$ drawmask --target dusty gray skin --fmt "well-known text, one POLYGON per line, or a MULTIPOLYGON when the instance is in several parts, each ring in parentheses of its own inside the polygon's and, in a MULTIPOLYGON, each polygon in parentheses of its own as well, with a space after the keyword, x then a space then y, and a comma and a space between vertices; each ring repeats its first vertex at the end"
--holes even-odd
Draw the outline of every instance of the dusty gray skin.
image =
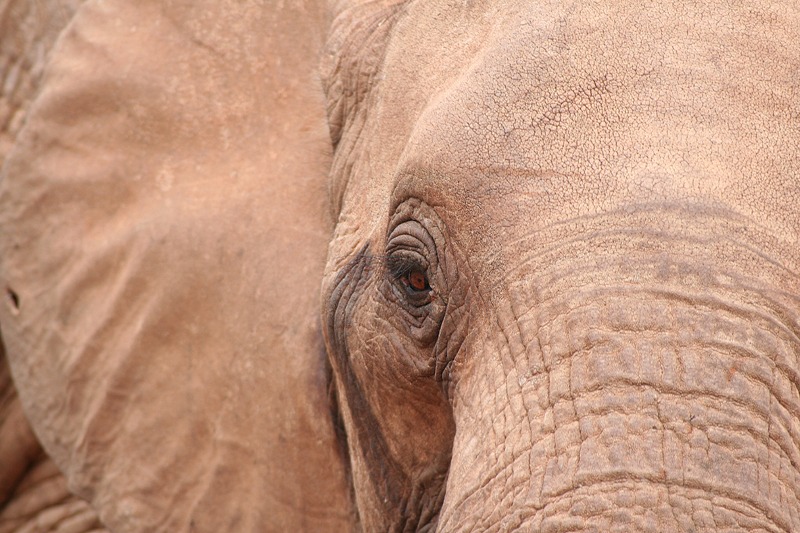
POLYGON ((275 3, 270 11, 251 2, 88 2, 61 43, 47 82, 0 183, 0 289, 14 291, 0 306, 3 335, 20 400, 36 436, 70 484, 113 531, 707 531, 800 531, 800 375, 800 13, 792 3, 726 3, 389 1, 275 3))

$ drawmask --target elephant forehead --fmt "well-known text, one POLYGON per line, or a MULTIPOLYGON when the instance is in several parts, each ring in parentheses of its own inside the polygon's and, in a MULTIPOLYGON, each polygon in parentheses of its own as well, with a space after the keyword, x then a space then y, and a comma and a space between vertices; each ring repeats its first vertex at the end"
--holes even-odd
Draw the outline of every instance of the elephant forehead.
POLYGON ((385 78, 381 105, 393 113, 379 113, 388 129, 408 131, 396 175, 395 195, 433 195, 437 204, 468 197, 478 213, 498 212, 485 206, 512 197, 515 209, 504 209, 500 218, 512 221, 523 211, 544 220, 563 216, 565 209, 577 214, 602 212, 628 203, 696 199, 712 204, 721 203, 755 218, 767 206, 785 203, 773 221, 775 227, 800 229, 792 178, 800 172, 798 154, 800 104, 796 75, 800 68, 798 10, 754 5, 740 11, 713 2, 690 6, 668 3, 538 3, 533 6, 509 2, 494 12, 480 4, 419 7, 438 11, 437 16, 412 10, 398 28, 386 56, 385 78), (770 184, 745 197, 740 193, 755 181, 770 184), (467 38, 455 43, 447 26, 455 24, 467 38), (424 55, 406 53, 421 46, 431 52, 424 55), (480 12, 482 16, 463 17, 468 8, 480 12))

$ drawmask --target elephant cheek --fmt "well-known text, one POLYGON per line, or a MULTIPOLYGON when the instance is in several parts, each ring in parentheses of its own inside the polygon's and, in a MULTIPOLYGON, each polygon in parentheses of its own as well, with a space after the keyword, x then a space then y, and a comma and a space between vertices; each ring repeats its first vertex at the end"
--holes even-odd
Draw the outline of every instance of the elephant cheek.
POLYGON ((427 360, 409 339, 398 331, 392 316, 385 311, 385 301, 376 295, 366 254, 354 259, 334 280, 328 293, 326 343, 336 386, 337 405, 345 430, 355 498, 361 524, 365 531, 387 531, 430 530, 435 523, 442 501, 454 430, 451 410, 440 385, 433 379, 431 365, 423 363, 427 360))

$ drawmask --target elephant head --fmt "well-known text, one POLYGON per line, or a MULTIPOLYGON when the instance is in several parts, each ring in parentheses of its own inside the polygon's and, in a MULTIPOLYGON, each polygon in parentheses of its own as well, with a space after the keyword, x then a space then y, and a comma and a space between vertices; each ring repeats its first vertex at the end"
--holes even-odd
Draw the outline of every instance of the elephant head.
POLYGON ((0 199, 2 281, 10 296, 0 321, 22 402, 38 437, 79 494, 90 501, 106 524, 119 530, 361 529, 367 531, 794 531, 800 528, 800 365, 800 84, 800 12, 790 4, 559 2, 385 1, 257 5, 245 3, 89 2, 63 38, 36 106, 5 172, 0 199))
POLYGON ((322 293, 327 342, 347 432, 357 505, 367 530, 415 530, 436 526, 443 531, 586 531, 795 530, 798 526, 798 288, 800 139, 798 85, 797 10, 763 6, 742 13, 714 2, 677 14, 675 4, 565 4, 493 3, 417 3, 346 15, 332 30, 336 51, 326 79, 329 117, 335 127, 331 185, 336 221, 322 293), (370 47, 346 46, 350 38, 370 47))

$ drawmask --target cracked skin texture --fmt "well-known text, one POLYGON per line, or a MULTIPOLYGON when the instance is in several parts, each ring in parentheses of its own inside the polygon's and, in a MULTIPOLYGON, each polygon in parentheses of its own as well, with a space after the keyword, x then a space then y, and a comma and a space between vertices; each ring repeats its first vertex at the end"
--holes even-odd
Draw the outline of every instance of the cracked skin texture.
POLYGON ((69 482, 113 531, 329 530, 400 531, 800 531, 800 366, 800 80, 800 10, 791 3, 434 1, 277 4, 268 10, 240 4, 91 2, 84 7, 54 58, 49 78, 0 183, 0 278, 19 296, 19 310, 5 302, 0 320, 22 406, 37 436, 69 482), (410 291, 401 280, 411 273, 425 274, 430 290, 410 291))

